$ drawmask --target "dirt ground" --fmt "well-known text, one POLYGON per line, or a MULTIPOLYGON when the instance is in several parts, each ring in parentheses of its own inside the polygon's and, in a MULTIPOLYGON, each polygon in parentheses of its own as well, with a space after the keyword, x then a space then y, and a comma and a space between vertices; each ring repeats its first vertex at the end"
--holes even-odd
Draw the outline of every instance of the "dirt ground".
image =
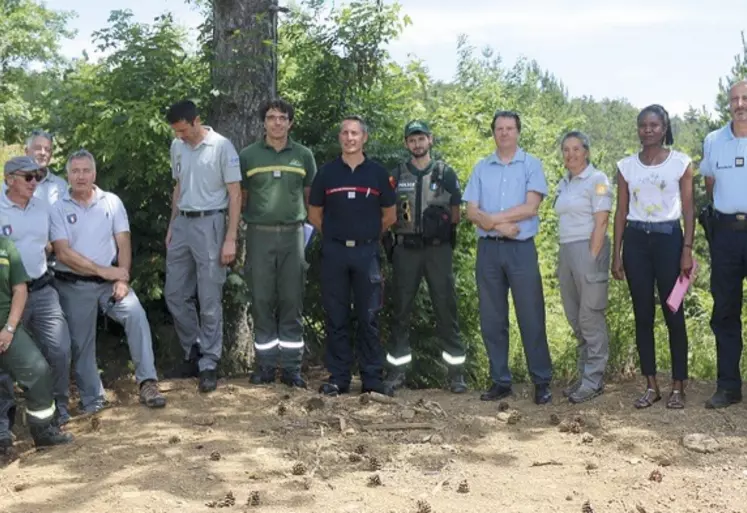
POLYGON ((747 407, 741 404, 720 412, 704 410, 703 402, 713 390, 711 383, 691 383, 687 410, 666 411, 663 401, 644 411, 635 411, 630 404, 640 390, 640 383, 609 384, 603 397, 578 407, 567 404, 556 388, 553 406, 537 407, 531 402, 530 387, 515 387, 515 397, 502 404, 481 402, 477 391, 458 397, 441 390, 401 391, 395 404, 384 404, 357 393, 331 399, 318 397, 316 380, 309 391, 291 390, 282 385, 252 387, 243 379, 224 382, 212 396, 198 395, 195 379, 161 383, 170 403, 165 410, 151 412, 138 404, 133 383, 120 383, 111 391, 114 406, 94 417, 76 418, 67 428, 77 436, 74 445, 35 452, 21 427, 15 459, 0 471, 0 511, 6 513, 63 512, 100 513, 251 511, 266 513, 437 513, 477 511, 516 513, 594 511, 598 513, 713 512, 747 512, 747 407), (712 453, 699 453, 683 447, 682 436, 694 433, 710 435, 717 441, 712 453), (583 510, 587 500, 593 509, 583 510))

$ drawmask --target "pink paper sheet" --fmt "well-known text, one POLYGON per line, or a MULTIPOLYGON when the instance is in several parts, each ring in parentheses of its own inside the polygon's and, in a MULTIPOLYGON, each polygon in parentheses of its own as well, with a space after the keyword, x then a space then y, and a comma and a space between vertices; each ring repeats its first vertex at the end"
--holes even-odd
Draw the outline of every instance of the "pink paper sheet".
POLYGON ((697 268, 697 262, 693 259, 693 267, 689 278, 680 276, 674 286, 666 302, 667 306, 669 307, 670 311, 674 313, 678 311, 690 286, 692 279, 694 279, 697 268))

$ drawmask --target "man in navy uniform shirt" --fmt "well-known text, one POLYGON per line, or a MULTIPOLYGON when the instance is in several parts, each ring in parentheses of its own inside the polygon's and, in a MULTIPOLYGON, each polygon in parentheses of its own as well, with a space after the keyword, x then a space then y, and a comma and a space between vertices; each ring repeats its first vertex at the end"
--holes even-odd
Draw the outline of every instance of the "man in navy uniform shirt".
POLYGON ((310 193, 308 219, 322 235, 322 299, 326 317, 326 347, 325 362, 330 375, 328 382, 321 386, 320 393, 332 396, 348 392, 355 355, 349 336, 350 308, 350 293, 352 287, 358 324, 357 337, 357 349, 363 393, 372 391, 392 395, 393 391, 383 383, 383 348, 381 344, 378 318, 383 302, 383 290, 379 242, 381 234, 396 222, 396 199, 393 185, 385 168, 367 158, 362 150, 368 138, 368 129, 363 119, 357 116, 343 118, 339 135, 342 156, 322 166, 313 182, 310 193))

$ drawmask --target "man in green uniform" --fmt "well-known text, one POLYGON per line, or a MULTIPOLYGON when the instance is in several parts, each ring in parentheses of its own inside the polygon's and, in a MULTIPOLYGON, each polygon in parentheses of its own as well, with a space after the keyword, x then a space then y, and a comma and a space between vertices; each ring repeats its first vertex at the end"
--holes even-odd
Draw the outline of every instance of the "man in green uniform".
POLYGON ((452 265, 453 249, 456 242, 456 229, 460 216, 461 193, 456 173, 446 163, 431 159, 432 133, 424 121, 412 121, 405 126, 405 144, 412 157, 407 163, 402 163, 391 173, 397 196, 397 222, 393 229, 395 237, 392 259, 394 274, 394 309, 390 345, 386 360, 390 366, 386 383, 395 389, 404 385, 406 377, 405 369, 412 360, 409 338, 409 321, 413 303, 423 275, 427 282, 436 318, 437 326, 442 343, 442 357, 449 370, 451 392, 464 393, 467 389, 463 374, 463 367, 466 357, 458 326, 455 284, 452 265))
POLYGON ((309 149, 290 139, 289 134, 294 118, 294 108, 280 98, 265 103, 258 113, 264 124, 266 137, 239 152, 245 208, 244 217, 247 224, 247 272, 252 296, 251 309, 254 324, 256 368, 250 379, 253 384, 274 383, 278 361, 282 370, 281 381, 290 386, 305 388, 307 384, 299 374, 304 350, 302 313, 306 270, 304 228, 310 186, 316 173, 315 159, 309 149))
MULTIPOLYGON (((44 357, 30 336, 20 324, 28 295, 27 282, 31 280, 26 272, 20 254, 11 239, 6 235, 0 238, 0 327, 0 369, 6 372, 24 389, 26 400, 26 411, 29 427, 36 446, 46 446, 70 443, 73 439, 72 435, 62 432, 54 421, 55 409, 52 388, 52 373, 44 357)), ((29 181, 41 179, 37 164, 29 157, 19 157, 7 162, 4 169, 6 176, 30 177, 29 181)), ((0 422, 0 450, 5 450, 13 444, 10 429, 13 421, 4 415, 0 422)), ((0 399, 11 402, 13 398, 12 382, 7 379, 0 388, 0 399)))

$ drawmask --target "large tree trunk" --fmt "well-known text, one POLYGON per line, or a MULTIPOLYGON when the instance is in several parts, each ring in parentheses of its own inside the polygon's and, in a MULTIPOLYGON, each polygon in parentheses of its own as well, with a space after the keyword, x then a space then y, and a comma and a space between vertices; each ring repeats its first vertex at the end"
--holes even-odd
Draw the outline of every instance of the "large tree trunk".
MULTIPOLYGON (((213 0, 213 44, 212 83, 217 93, 211 109, 211 122, 213 127, 232 141, 238 151, 255 141, 263 135, 263 122, 258 117, 257 112, 260 104, 274 96, 275 86, 275 46, 267 43, 274 41, 277 0, 213 0)), ((233 279, 226 285, 224 301, 224 356, 222 360, 222 373, 233 374, 246 372, 253 359, 252 332, 249 325, 248 304, 246 291, 233 279)), ((240 233, 236 271, 243 272, 245 253, 244 233, 243 228, 240 233)))

